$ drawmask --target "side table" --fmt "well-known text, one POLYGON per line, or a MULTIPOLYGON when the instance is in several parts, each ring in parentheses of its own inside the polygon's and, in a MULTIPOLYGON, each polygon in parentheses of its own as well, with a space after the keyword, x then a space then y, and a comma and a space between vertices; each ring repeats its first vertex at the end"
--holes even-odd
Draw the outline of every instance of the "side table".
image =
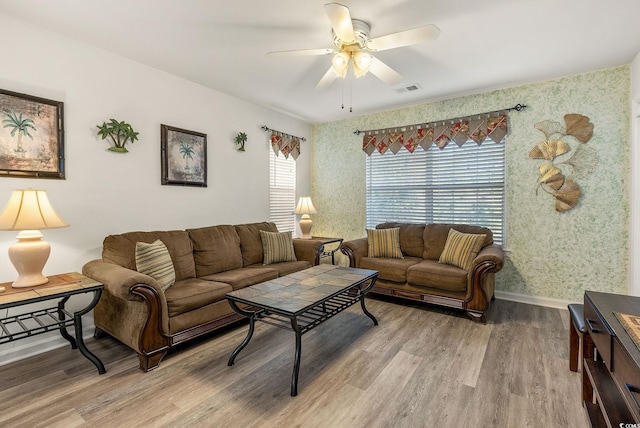
POLYGON ((55 330, 59 330, 62 337, 69 341, 73 349, 77 349, 97 367, 99 374, 105 373, 105 367, 99 358, 89 351, 85 345, 82 334, 82 316, 92 310, 100 299, 104 285, 76 272, 49 276, 49 282, 38 286, 22 288, 11 288, 11 282, 0 284, 0 287, 5 287, 5 291, 0 293, 0 309, 11 309, 34 303, 47 301, 58 300, 57 305, 11 316, 0 319, 0 344, 14 341, 55 330), (85 308, 73 313, 69 312, 64 306, 71 296, 86 293, 93 293, 93 299, 85 308), (66 328, 74 325, 75 333, 75 338, 68 333, 66 328))
MULTIPOLYGON (((320 255, 319 257, 320 259, 331 256, 331 264, 334 265, 335 263, 335 253, 339 250, 340 246, 343 241, 343 238, 320 237, 316 236, 312 236, 310 240, 320 241, 322 245, 320 249, 320 255), (326 250, 325 246, 329 244, 338 244, 334 249, 326 250)), ((300 239, 299 237, 295 239, 300 239)))

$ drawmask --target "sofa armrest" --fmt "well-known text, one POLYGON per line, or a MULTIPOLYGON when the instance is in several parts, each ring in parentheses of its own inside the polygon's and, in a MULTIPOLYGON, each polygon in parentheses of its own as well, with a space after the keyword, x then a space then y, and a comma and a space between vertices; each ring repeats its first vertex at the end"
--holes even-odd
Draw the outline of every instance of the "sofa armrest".
POLYGON ((344 242, 340 245, 340 251, 348 257, 349 257, 349 266, 353 268, 359 268, 360 260, 368 255, 368 240, 365 236, 365 238, 361 238, 344 242))
POLYGON ((308 261, 314 266, 319 264, 320 256, 323 246, 322 242, 315 240, 311 239, 307 240, 303 239, 294 239, 293 242, 295 254, 298 261, 308 261))
POLYGON ((151 277, 115 264, 105 262, 101 260, 94 260, 85 264, 82 270, 83 274, 104 284, 104 290, 101 298, 94 310, 94 317, 97 327, 107 332, 140 353, 147 353, 166 345, 165 335, 169 333, 169 321, 167 303, 164 292, 158 283, 151 277))
POLYGON ((474 271, 478 266, 487 262, 493 263, 491 264, 494 266, 487 270, 487 273, 494 273, 499 271, 503 268, 504 262, 504 253, 501 247, 497 245, 493 244, 485 247, 481 250, 473 261, 470 270, 470 272, 474 271))

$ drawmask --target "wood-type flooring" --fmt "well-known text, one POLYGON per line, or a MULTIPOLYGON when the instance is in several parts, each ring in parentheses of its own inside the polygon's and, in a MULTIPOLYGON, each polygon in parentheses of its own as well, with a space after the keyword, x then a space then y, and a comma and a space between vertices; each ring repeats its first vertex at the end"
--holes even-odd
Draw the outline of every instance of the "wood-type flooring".
POLYGON ((0 427, 235 427, 585 427, 587 423, 581 404, 580 374, 568 370, 569 316, 567 311, 499 300, 494 301, 486 325, 474 323, 457 311, 378 298, 367 298, 367 307, 381 323, 376 327, 357 304, 303 336, 298 397, 289 396, 295 339, 292 332, 257 323, 252 341, 238 356, 233 367, 226 366, 230 353, 243 339, 249 325, 245 322, 170 352, 157 370, 141 373, 135 353, 110 337, 87 340, 87 346, 104 361, 107 372, 98 376, 96 367, 69 346, 0 367, 0 427))

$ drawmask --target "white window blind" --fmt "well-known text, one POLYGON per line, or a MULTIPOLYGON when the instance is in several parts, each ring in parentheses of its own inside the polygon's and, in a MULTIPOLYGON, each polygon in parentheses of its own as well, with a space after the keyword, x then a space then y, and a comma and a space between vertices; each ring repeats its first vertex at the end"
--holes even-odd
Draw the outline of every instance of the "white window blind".
POLYGON ((273 150, 269 150, 270 168, 270 221, 275 223, 279 231, 295 231, 295 219, 296 173, 296 162, 291 155, 287 160, 284 155, 276 156, 273 150))
POLYGON ((377 224, 385 222, 472 224, 492 229, 495 243, 502 245, 505 237, 505 143, 497 144, 487 139, 481 146, 470 142, 459 147, 455 144, 449 144, 442 150, 432 146, 428 151, 418 149, 413 154, 403 149, 394 155, 390 150, 381 156, 377 151, 366 158, 366 228, 374 228, 377 224))

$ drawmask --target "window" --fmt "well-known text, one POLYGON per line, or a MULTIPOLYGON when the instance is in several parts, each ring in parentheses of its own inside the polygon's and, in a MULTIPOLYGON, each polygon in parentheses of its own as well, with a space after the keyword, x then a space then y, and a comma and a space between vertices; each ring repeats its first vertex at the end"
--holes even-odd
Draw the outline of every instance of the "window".
POLYGON ((287 160, 284 155, 276 156, 272 149, 269 150, 270 168, 270 191, 269 206, 270 212, 269 219, 276 224, 279 231, 295 231, 295 220, 296 174, 296 163, 291 155, 287 160))
POLYGON ((505 182, 505 145, 488 140, 479 146, 469 141, 461 147, 452 142, 443 150, 433 147, 426 151, 419 149, 412 154, 403 149, 394 155, 390 150, 383 155, 376 151, 366 158, 366 228, 374 228, 377 224, 388 221, 418 223, 443 223, 472 224, 486 227, 492 230, 495 242, 500 245, 504 242, 505 182))

